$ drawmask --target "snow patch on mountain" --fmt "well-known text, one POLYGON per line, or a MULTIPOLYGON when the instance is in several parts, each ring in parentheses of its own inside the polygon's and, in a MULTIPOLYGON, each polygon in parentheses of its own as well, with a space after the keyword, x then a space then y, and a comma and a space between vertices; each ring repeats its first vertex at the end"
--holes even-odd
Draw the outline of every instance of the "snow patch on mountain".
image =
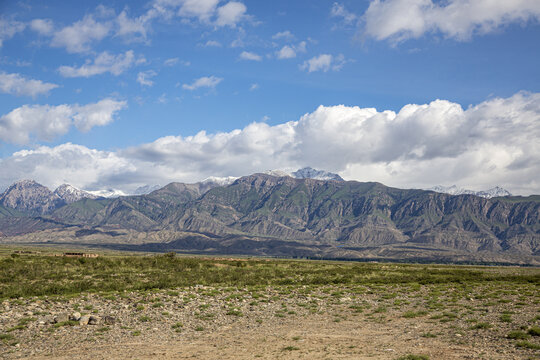
POLYGON ((327 172, 328 171, 314 169, 310 167, 306 167, 291 173, 292 177, 299 179, 303 179, 307 178, 326 181, 330 180, 339 181, 344 181, 344 179, 339 175, 335 173, 327 172))
POLYGON ((485 198, 489 198, 507 196, 511 196, 512 194, 504 188, 497 186, 488 190, 476 191, 458 187, 459 186, 453 185, 448 187, 439 185, 427 189, 435 192, 444 193, 452 195, 465 195, 463 194, 479 196, 485 198))
POLYGON ((94 199, 98 197, 85 191, 79 189, 69 184, 61 184, 53 193, 63 200, 68 204, 78 201, 85 198, 94 199))

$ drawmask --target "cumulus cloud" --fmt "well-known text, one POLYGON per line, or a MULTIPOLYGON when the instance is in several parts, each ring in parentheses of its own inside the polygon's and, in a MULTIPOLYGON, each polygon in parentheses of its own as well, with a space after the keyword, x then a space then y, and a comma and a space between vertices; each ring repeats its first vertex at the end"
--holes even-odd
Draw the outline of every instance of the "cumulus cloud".
POLYGON ((111 24, 108 22, 97 22, 92 15, 86 15, 83 19, 76 22, 69 26, 67 26, 54 33, 51 43, 52 47, 65 47, 68 52, 73 53, 78 53, 90 51, 90 44, 96 41, 100 41, 108 35, 111 30, 111 24))
POLYGON ((68 183, 80 188, 91 190, 105 189, 115 183, 115 178, 119 178, 137 170, 129 160, 123 158, 112 152, 90 149, 84 146, 67 143, 55 147, 41 146, 35 149, 18 151, 8 158, 0 159, 0 165, 5 171, 0 172, 0 184, 10 184, 15 179, 32 178, 47 186, 54 188, 64 183, 68 183))
POLYGON ((0 92, 11 94, 18 96, 28 96, 35 97, 42 94, 46 95, 53 89, 58 88, 57 84, 42 82, 41 80, 29 79, 19 74, 9 74, 4 72, 0 72, 0 92))
POLYGON ((147 38, 147 34, 152 18, 146 14, 142 16, 134 18, 130 18, 126 10, 124 10, 116 17, 115 21, 117 26, 116 34, 114 35, 124 37, 131 41, 145 41, 147 38))
POLYGON ((290 46, 288 45, 284 45, 276 54, 277 58, 280 59, 288 59, 296 57, 296 53, 294 49, 290 46))
POLYGON ((222 47, 222 44, 220 42, 213 40, 209 40, 203 45, 206 47, 222 47))
POLYGON ((190 84, 183 84, 182 87, 183 89, 192 91, 201 88, 210 88, 212 89, 216 87, 223 79, 218 77, 212 76, 208 76, 210 77, 202 77, 195 80, 190 84))
POLYGON ((349 25, 354 23, 357 21, 358 17, 357 15, 348 11, 343 4, 342 4, 335 2, 332 7, 330 13, 332 17, 334 17, 341 18, 343 22, 345 25, 349 25))
POLYGON ((130 50, 122 54, 115 55, 110 54, 106 51, 98 55, 93 61, 87 60, 85 64, 79 67, 65 66, 60 66, 58 70, 63 77, 89 77, 108 72, 116 76, 118 76, 130 67, 131 67, 134 62, 134 52, 130 50))
POLYGON ((84 105, 69 105, 65 104, 56 106, 46 105, 24 105, 13 110, 9 113, 0 117, 0 140, 10 143, 21 144, 26 144, 32 139, 49 141, 68 132, 73 125, 80 131, 86 132, 95 126, 103 126, 113 121, 115 113, 126 107, 127 103, 124 101, 118 101, 111 99, 105 99, 96 103, 84 105))
POLYGON ((139 72, 137 76, 137 82, 143 86, 148 86, 150 87, 154 85, 154 82, 150 79, 156 76, 157 74, 155 71, 151 70, 146 70, 148 71, 139 72))
POLYGON ((24 30, 26 26, 25 24, 14 20, 4 19, 6 18, 0 18, 0 47, 2 47, 4 41, 12 38, 16 34, 24 30))
POLYGON ((179 61, 179 58, 169 58, 164 61, 164 65, 167 66, 172 66, 176 65, 179 61))
POLYGON ((53 33, 54 27, 53 21, 49 19, 33 19, 30 23, 30 28, 35 31, 42 35, 49 35, 53 33))
POLYGON ((148 11, 146 16, 149 18, 161 17, 169 20, 176 16, 180 16, 186 20, 193 18, 204 24, 219 27, 228 26, 234 28, 241 21, 250 17, 246 14, 247 8, 243 3, 235 1, 230 1, 219 7, 221 0, 154 0, 152 4, 152 8, 148 11))
POLYGON ((272 37, 272 39, 277 40, 283 39, 288 40, 294 39, 294 35, 288 30, 285 31, 276 33, 272 37))
POLYGON ((256 53, 244 51, 239 55, 239 58, 243 60, 260 61, 262 60, 262 57, 256 53))
MULTIPOLYGON (((277 125, 255 122, 241 129, 211 134, 202 131, 192 136, 166 136, 149 143, 112 152, 104 152, 70 144, 19 152, 0 161, 0 185, 5 186, 22 177, 31 177, 46 184, 56 184, 67 181, 86 189, 113 187, 129 192, 141 185, 174 181, 195 182, 210 176, 239 176, 271 169, 294 169, 307 165, 337 172, 346 178, 362 181, 377 181, 393 186, 408 188, 423 188, 438 184, 466 186, 477 190, 500 185, 517 194, 539 193, 540 151, 540 94, 519 93, 507 98, 495 98, 465 109, 461 105, 443 100, 420 105, 414 104, 406 105, 398 112, 346 106, 321 106, 297 120, 277 125)), ((66 110, 54 109, 60 113, 66 110)))
POLYGON ((531 20, 540 20, 540 2, 525 0, 512 1, 498 0, 451 0, 443 2, 434 2, 430 0, 373 0, 363 16, 365 34, 378 40, 389 40, 395 43, 401 41, 412 38, 418 38, 429 32, 440 33, 447 37, 462 41, 469 39, 476 34, 485 34, 512 23, 519 23, 523 24, 531 20))
POLYGON ((326 72, 330 70, 337 71, 341 69, 346 62, 345 57, 341 54, 335 56, 328 54, 321 54, 306 61, 300 65, 300 69, 310 72, 322 71, 326 72))
POLYGON ((215 24, 218 26, 226 26, 235 27, 238 22, 240 22, 245 15, 247 8, 242 2, 231 1, 226 4, 222 6, 217 9, 217 18, 215 24))
POLYGON ((279 59, 286 59, 295 58, 297 55, 297 53, 301 53, 306 52, 306 46, 307 44, 304 40, 297 45, 287 45, 283 46, 280 50, 276 52, 276 57, 279 59))
POLYGON ((185 17, 196 17, 203 21, 208 21, 213 14, 215 13, 219 0, 180 0, 182 1, 170 2, 168 3, 173 4, 177 3, 181 5, 178 10, 178 15, 185 17))

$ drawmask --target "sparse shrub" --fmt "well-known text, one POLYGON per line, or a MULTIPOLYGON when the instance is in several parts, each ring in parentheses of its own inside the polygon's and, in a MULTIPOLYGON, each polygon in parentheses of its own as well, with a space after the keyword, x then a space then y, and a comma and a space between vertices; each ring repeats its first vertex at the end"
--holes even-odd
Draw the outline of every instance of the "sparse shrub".
POLYGON ((540 336, 540 327, 538 326, 533 326, 528 330, 528 334, 532 335, 533 336, 540 336))
POLYGON ((227 311, 226 315, 238 316, 239 317, 243 316, 243 313, 240 311, 236 309, 231 309, 227 311))
POLYGON ((54 327, 57 328, 65 326, 74 326, 79 324, 79 322, 77 321, 68 320, 68 321, 61 322, 54 324, 54 327))
POLYGON ((526 333, 522 331, 516 330, 517 331, 512 331, 507 334, 507 338, 516 340, 520 340, 529 338, 529 335, 526 333))
POLYGON ((488 323, 484 322, 479 322, 471 327, 470 329, 488 329, 492 327, 492 325, 488 323))
POLYGON ((410 354, 398 358, 397 360, 429 360, 429 357, 426 355, 416 355, 410 354))
POLYGON ((5 341, 13 340, 14 338, 14 336, 10 334, 0 334, 0 340, 5 341))
POLYGON ((282 347, 282 351, 292 351, 299 350, 299 348, 294 346, 287 346, 283 348, 282 347))
POLYGON ((517 342, 516 345, 518 347, 530 349, 535 350, 540 350, 540 345, 538 344, 532 343, 528 341, 524 340, 524 341, 517 342))

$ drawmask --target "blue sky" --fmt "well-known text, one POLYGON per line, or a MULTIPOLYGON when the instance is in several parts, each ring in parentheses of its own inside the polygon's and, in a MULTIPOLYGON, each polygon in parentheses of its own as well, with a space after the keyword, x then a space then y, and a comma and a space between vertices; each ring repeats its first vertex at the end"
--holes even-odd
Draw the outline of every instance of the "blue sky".
POLYGON ((473 0, 298 1, 149 0, 145 1, 89 1, 66 8, 66 1, 9 1, 0 3, 0 167, 0 188, 20 178, 31 178, 53 187, 65 182, 90 190, 108 187, 129 192, 143 184, 165 184, 171 181, 197 181, 209 176, 238 176, 274 168, 289 169, 308 165, 335 171, 352 180, 375 181, 398 187, 424 187, 456 184, 477 189, 500 185, 520 194, 540 193, 538 156, 540 60, 540 5, 533 1, 501 1, 473 0))

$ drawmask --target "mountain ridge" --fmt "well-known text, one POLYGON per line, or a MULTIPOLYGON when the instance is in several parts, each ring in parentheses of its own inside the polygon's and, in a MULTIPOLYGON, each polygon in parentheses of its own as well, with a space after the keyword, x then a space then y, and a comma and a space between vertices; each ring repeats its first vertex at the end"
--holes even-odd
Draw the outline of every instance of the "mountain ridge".
POLYGON ((239 178, 227 186, 211 181, 192 184, 171 183, 146 195, 120 197, 115 199, 85 199, 62 206, 38 217, 23 211, 17 217, 6 211, 4 217, 0 216, 0 232, 4 233, 3 241, 53 241, 58 237, 77 243, 82 241, 122 243, 131 246, 148 246, 157 241, 161 250, 181 246, 186 251, 236 251, 240 253, 275 254, 295 256, 306 254, 310 256, 374 256, 380 253, 407 256, 429 257, 435 254, 461 254, 459 259, 487 254, 493 259, 502 257, 533 258, 540 256, 540 196, 522 197, 509 196, 489 199, 467 194, 452 195, 417 189, 397 189, 374 182, 368 182, 303 179, 259 173, 239 178))

